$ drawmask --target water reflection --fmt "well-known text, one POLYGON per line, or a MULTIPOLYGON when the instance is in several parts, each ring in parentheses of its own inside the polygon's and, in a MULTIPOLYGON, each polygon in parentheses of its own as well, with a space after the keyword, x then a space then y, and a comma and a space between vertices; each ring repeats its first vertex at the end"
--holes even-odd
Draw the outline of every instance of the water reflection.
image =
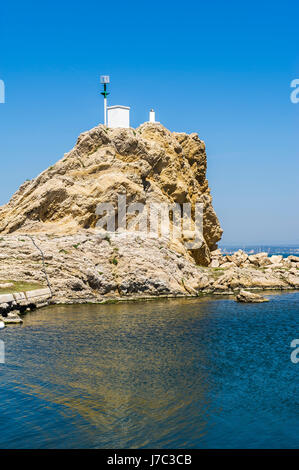
MULTIPOLYGON (((240 339, 238 334, 243 327, 233 304, 230 300, 200 299, 128 303, 112 305, 56 306, 26 315, 23 328, 5 330, 7 354, 7 363, 1 377, 0 401, 9 407, 4 410, 12 424, 7 426, 7 438, 0 436, 0 445, 11 447, 55 447, 199 447, 221 422, 225 402, 217 397, 223 395, 223 384, 236 368, 234 354, 239 357, 240 339), (16 422, 13 407, 17 403, 20 420, 16 422), (24 422, 32 435, 24 438, 24 422), (7 404, 8 395, 11 403, 7 404)), ((247 319, 246 306, 243 318, 247 319)))

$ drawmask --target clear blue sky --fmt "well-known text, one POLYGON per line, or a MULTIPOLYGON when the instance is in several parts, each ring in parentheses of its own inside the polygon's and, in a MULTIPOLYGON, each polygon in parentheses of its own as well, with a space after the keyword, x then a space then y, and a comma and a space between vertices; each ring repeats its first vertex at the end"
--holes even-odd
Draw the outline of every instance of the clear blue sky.
POLYGON ((197 132, 206 143, 208 155, 208 174, 216 211, 224 227, 224 243, 299 243, 299 237, 299 147, 298 142, 299 106, 290 102, 290 82, 299 76, 299 7, 297 2, 286 0, 278 2, 268 1, 149 1, 50 1, 43 2, 31 1, 2 2, 0 18, 0 78, 6 83, 6 104, 0 104, 0 204, 4 204, 24 180, 33 177, 60 158, 73 146, 79 133, 96 125, 102 120, 102 106, 98 78, 101 73, 111 74, 111 104, 130 105, 133 127, 147 120, 149 108, 154 107, 159 121, 171 130, 197 132))

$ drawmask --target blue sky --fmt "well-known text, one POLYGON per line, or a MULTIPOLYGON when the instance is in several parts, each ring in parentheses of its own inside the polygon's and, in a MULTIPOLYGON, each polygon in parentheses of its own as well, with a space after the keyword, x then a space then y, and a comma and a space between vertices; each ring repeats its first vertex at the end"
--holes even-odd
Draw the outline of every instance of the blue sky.
POLYGON ((214 206, 224 229, 223 243, 299 243, 299 219, 298 214, 299 192, 299 147, 298 142, 299 106, 290 102, 290 82, 299 76, 299 52, 298 3, 286 0, 282 2, 264 1, 241 2, 237 1, 126 1, 52 1, 18 1, 2 3, 0 18, 0 77, 6 84, 6 104, 0 104, 0 204, 4 204, 25 179, 32 178, 63 156, 74 144, 79 133, 92 127, 102 121, 102 103, 98 78, 103 73, 112 75, 110 104, 130 105, 132 126, 136 127, 147 119, 149 108, 154 107, 159 121, 173 131, 197 132, 206 143, 208 155, 208 176, 214 200, 214 206))

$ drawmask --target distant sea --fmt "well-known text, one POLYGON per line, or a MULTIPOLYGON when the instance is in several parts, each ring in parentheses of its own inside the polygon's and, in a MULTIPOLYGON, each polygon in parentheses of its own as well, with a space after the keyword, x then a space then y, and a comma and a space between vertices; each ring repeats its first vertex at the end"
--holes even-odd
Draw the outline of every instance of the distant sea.
POLYGON ((219 247, 223 254, 232 254, 240 249, 249 254, 254 254, 262 252, 266 252, 270 255, 281 255, 285 258, 291 255, 299 256, 299 245, 284 245, 286 246, 280 245, 230 245, 221 244, 219 247))

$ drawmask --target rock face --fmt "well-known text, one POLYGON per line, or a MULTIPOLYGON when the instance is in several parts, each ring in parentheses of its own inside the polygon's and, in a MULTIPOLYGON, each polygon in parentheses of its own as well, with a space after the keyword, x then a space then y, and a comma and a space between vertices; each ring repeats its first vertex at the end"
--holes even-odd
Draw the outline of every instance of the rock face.
MULTIPOLYGON (((117 234, 113 237, 104 239, 92 230, 88 230, 72 235, 58 237, 41 235, 34 236, 35 242, 44 252, 45 267, 54 295, 54 300, 60 302, 95 302, 107 299, 138 297, 185 295, 197 295, 198 290, 209 285, 209 277, 206 272, 207 268, 201 268, 196 266, 192 257, 188 257, 169 248, 168 239, 158 239, 142 238, 137 234, 132 233, 124 238, 123 234, 117 234)), ((0 243, 1 260, 0 265, 0 279, 6 278, 20 280, 37 281, 46 285, 44 269, 41 255, 34 245, 29 237, 14 235, 2 236, 0 243)))
MULTIPOLYGON (((267 264, 263 257, 264 268, 246 261, 238 267, 234 262, 228 262, 227 257, 217 253, 219 267, 204 267, 196 265, 194 259, 189 255, 170 248, 168 238, 143 238, 136 234, 116 233, 114 236, 103 238, 92 229, 82 230, 74 235, 59 236, 39 234, 34 235, 34 241, 44 254, 44 263, 40 252, 28 236, 16 234, 3 235, 0 240, 0 279, 11 279, 47 285, 45 275, 45 269, 54 294, 52 301, 64 303, 82 302, 96 302, 114 299, 142 298, 156 296, 194 296, 204 294, 225 294, 236 295, 242 290, 286 290, 299 288, 299 261, 291 259, 283 259, 279 266, 272 263, 267 264)), ((246 258, 242 253, 241 258, 246 258)), ((236 255, 239 260, 240 254, 236 255)))
POLYGON ((207 161, 204 142, 196 134, 172 133, 161 125, 146 123, 135 129, 108 129, 101 125, 80 135, 74 148, 52 167, 46 170, 33 180, 25 182, 14 195, 8 204, 0 208, 0 234, 19 233, 39 233, 61 235, 73 235, 83 229, 94 228, 97 222, 96 208, 99 203, 112 203, 116 207, 118 194, 126 194, 127 204, 132 203, 148 204, 153 202, 176 203, 190 203, 193 215, 196 202, 202 203, 204 207, 203 232, 204 241, 201 247, 187 252, 182 239, 172 247, 188 257, 188 253, 198 264, 208 265, 210 261, 210 251, 215 250, 223 232, 213 208, 206 173, 207 161))

